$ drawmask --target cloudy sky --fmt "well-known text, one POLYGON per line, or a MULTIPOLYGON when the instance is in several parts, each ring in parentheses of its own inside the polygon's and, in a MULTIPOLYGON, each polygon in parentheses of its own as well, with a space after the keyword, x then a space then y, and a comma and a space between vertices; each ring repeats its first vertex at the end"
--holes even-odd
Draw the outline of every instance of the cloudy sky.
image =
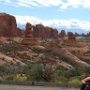
POLYGON ((90 0, 0 0, 0 12, 3 12, 8 13, 15 16, 18 24, 26 24, 26 22, 29 22, 33 24, 34 25, 38 23, 41 23, 45 25, 46 26, 51 26, 57 28, 65 28, 70 29, 74 28, 74 30, 78 28, 83 30, 86 31, 90 31, 90 0))

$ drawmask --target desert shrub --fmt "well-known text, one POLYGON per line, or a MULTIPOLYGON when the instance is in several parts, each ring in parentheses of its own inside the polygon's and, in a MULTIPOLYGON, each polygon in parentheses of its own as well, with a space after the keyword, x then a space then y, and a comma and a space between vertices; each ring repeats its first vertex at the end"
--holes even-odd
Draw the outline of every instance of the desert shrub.
POLYGON ((59 84, 66 84, 68 82, 68 78, 67 78, 63 76, 59 76, 55 78, 53 82, 59 84))
POLYGON ((43 53, 44 51, 44 50, 37 48, 33 48, 32 50, 36 53, 43 53))
POLYGON ((80 76, 80 72, 78 68, 74 68, 70 69, 64 72, 64 76, 68 78, 75 77, 76 76, 80 76))
POLYGON ((23 62, 27 62, 26 61, 31 59, 30 56, 29 56, 25 53, 22 54, 18 56, 22 59, 23 62))
POLYGON ((75 75, 72 77, 77 76, 84 76, 82 75, 87 76, 89 76, 90 74, 90 67, 77 67, 79 68, 75 68, 74 71, 75 72, 71 72, 75 75))
POLYGON ((8 64, 4 64, 0 66, 0 74, 1 76, 4 75, 2 76, 7 75, 13 73, 14 69, 12 66, 13 65, 8 64))
POLYGON ((15 76, 13 79, 13 80, 18 81, 26 81, 27 79, 27 77, 26 76, 18 75, 20 76, 15 76))
POLYGON ((29 72, 29 78, 30 80, 43 81, 49 81, 47 82, 51 81, 54 75, 54 70, 52 66, 53 65, 50 65, 41 61, 42 62, 38 61, 34 63, 29 70, 30 74, 29 72))
POLYGON ((6 77, 6 80, 10 80, 19 81, 26 81, 27 79, 28 78, 24 75, 25 76, 19 75, 19 77, 16 73, 16 75, 10 75, 6 77))
POLYGON ((1 76, 5 76, 8 75, 6 76, 11 75, 15 75, 19 73, 23 74, 25 71, 24 70, 25 66, 20 66, 12 64, 4 64, 0 66, 0 74, 1 76))
POLYGON ((16 75, 10 75, 6 77, 6 80, 13 80, 15 76, 16 75))
POLYGON ((71 86, 80 86, 81 84, 81 83, 80 79, 76 78, 71 80, 67 83, 71 86))
POLYGON ((21 46, 14 42, 9 42, 11 43, 5 43, 1 45, 0 46, 0 52, 6 53, 9 52, 13 52, 17 51, 21 49, 21 46))

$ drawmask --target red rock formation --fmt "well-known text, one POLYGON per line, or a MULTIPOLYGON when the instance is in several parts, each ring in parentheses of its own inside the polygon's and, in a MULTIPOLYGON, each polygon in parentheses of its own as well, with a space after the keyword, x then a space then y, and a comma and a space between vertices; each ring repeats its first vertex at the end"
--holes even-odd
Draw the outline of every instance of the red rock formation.
POLYGON ((33 37, 32 30, 32 25, 29 23, 26 24, 25 36, 24 40, 21 42, 25 45, 33 45, 31 46, 35 45, 38 45, 39 44, 37 40, 33 37))
POLYGON ((76 41, 75 35, 71 32, 68 32, 68 41, 72 42, 72 43, 76 41))
POLYGON ((17 32, 17 26, 15 17, 8 14, 2 13, 0 13, 0 36, 9 37, 14 37, 18 35, 17 32))
POLYGON ((55 29, 48 27, 46 27, 41 24, 37 24, 37 25, 33 27, 33 33, 34 37, 41 38, 42 39, 53 38, 57 38, 58 36, 58 31, 55 29))
POLYGON ((34 36, 38 38, 44 39, 45 35, 44 31, 45 32, 44 26, 41 24, 36 24, 38 25, 34 26, 33 31, 34 36))
POLYGON ((32 25, 29 23, 27 23, 26 26, 25 34, 25 38, 32 38, 33 37, 32 35, 32 31, 31 28, 32 30, 32 25))
POLYGON ((53 38, 58 38, 58 33, 57 29, 53 29, 53 38))
POLYGON ((45 27, 45 31, 46 37, 47 39, 51 37, 51 28, 49 27, 45 27))
POLYGON ((50 27, 45 27, 45 38, 57 38, 58 36, 58 31, 57 30, 50 27))
POLYGON ((19 28, 17 28, 17 34, 19 37, 23 37, 24 33, 24 30, 22 30, 19 28))
POLYGON ((66 34, 65 30, 61 30, 60 34, 59 32, 59 36, 63 41, 64 39, 66 34))
POLYGON ((86 36, 89 37, 90 37, 90 31, 89 34, 88 32, 86 36))

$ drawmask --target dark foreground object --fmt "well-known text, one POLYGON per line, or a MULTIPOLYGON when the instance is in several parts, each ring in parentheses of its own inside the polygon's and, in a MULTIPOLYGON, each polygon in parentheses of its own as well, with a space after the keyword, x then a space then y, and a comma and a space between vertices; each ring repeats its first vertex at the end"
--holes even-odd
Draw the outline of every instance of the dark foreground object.
POLYGON ((81 86, 81 90, 90 90, 90 82, 85 83, 87 84, 82 84, 81 86))

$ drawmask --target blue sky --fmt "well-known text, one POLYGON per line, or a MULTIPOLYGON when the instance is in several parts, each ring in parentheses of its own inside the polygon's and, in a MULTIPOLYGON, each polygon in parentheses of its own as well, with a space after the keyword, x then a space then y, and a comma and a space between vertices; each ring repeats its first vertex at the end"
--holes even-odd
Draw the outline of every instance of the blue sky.
POLYGON ((64 28, 68 29, 77 28, 81 29, 85 31, 90 31, 90 0, 0 0, 0 12, 3 12, 8 13, 15 16, 18 24, 26 24, 26 22, 29 22, 33 24, 41 23, 45 25, 46 26, 51 26, 57 28, 64 28))

